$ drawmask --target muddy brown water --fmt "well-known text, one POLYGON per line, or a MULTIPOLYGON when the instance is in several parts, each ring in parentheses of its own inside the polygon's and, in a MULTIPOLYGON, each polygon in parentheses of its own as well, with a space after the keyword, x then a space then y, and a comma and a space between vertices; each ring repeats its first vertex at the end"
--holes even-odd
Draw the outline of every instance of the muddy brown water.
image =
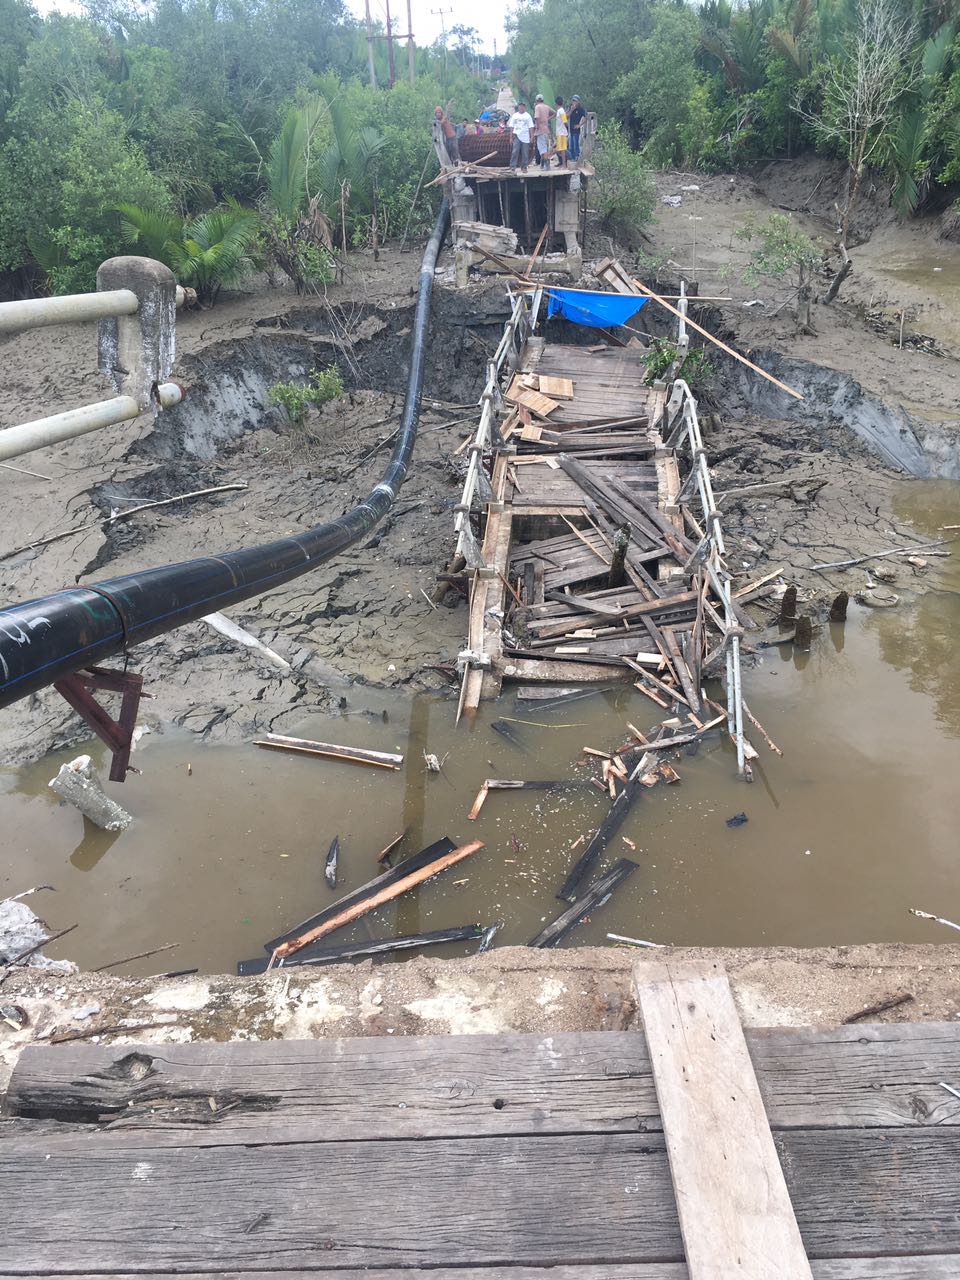
MULTIPOLYGON (((502 919, 498 943, 525 943, 562 908, 554 895, 575 856, 570 844, 599 823, 608 803, 584 781, 597 770, 579 762, 583 745, 607 749, 627 738, 626 722, 653 727, 658 709, 628 685, 543 712, 508 695, 469 726, 455 727, 453 702, 354 686, 344 713, 305 715, 293 733, 406 755, 397 773, 243 746, 205 746, 182 730, 145 736, 135 757, 144 774, 113 790, 137 817, 132 829, 116 836, 98 831, 53 796, 46 783, 76 750, 0 776, 0 811, 7 857, 2 886, 8 893, 45 881, 58 890, 32 900, 54 927, 80 926, 52 952, 91 968, 169 941, 178 949, 116 970, 136 974, 196 966, 207 972, 232 972, 238 959, 262 954, 262 943, 377 874, 377 853, 405 827, 409 853, 445 834, 455 840, 482 839, 483 851, 337 935, 337 942, 502 919), (574 780, 557 792, 491 793, 477 822, 465 817, 485 777, 574 780), (340 839, 340 877, 335 894, 324 883, 325 852, 335 834, 340 839), (495 718, 507 720, 520 745, 511 744, 489 726, 495 718), (440 775, 425 772, 423 750, 445 759, 440 775)), ((946 940, 946 931, 908 915, 911 905, 955 919, 959 916, 957 779, 960 775, 960 555, 938 562, 936 589, 895 559, 900 608, 875 612, 852 604, 846 627, 823 626, 809 655, 772 650, 744 676, 751 707, 785 751, 782 759, 762 750, 753 785, 736 780, 733 749, 718 737, 676 764, 683 781, 643 794, 621 831, 637 849, 615 836, 606 858, 633 857, 640 868, 609 902, 568 937, 567 945, 605 943, 607 932, 688 945, 793 945, 946 940), (749 822, 731 830, 725 820, 742 810, 749 822)), ((960 485, 939 482, 905 485, 898 513, 923 537, 960 520, 960 485)))

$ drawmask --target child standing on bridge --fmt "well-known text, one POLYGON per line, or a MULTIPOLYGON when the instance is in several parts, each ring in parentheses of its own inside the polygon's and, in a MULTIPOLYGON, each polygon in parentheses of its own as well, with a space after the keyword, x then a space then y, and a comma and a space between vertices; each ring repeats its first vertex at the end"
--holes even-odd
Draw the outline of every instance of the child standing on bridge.
POLYGON ((559 167, 566 167, 568 160, 568 152, 569 134, 568 119, 561 96, 556 97, 556 148, 559 167))

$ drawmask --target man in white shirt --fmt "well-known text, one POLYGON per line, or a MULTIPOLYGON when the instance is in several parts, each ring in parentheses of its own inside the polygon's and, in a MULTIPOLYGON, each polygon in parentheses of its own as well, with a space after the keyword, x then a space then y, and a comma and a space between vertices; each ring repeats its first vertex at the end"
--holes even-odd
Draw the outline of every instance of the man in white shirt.
POLYGON ((526 172, 528 164, 531 135, 534 125, 533 119, 527 111, 524 103, 520 102, 508 121, 508 128, 513 132, 513 143, 511 157, 511 167, 526 172))

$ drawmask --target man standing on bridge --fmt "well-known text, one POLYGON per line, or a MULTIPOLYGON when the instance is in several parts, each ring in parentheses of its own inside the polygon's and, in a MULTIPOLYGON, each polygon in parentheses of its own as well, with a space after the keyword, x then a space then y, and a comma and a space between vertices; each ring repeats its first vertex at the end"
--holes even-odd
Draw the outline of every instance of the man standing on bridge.
POLYGON ((548 156, 552 149, 552 144, 550 132, 550 119, 555 113, 546 103, 542 94, 537 94, 535 101, 534 111, 535 131, 535 143, 540 167, 545 169, 550 167, 550 162, 548 156))
POLYGON ((438 106, 435 109, 435 126, 441 133, 445 149, 451 162, 455 165, 460 164, 460 158, 457 132, 455 127, 442 107, 438 106))
POLYGON ((516 170, 527 171, 531 133, 534 127, 534 121, 527 111, 524 103, 520 102, 508 121, 508 127, 513 134, 513 140, 510 167, 516 170))

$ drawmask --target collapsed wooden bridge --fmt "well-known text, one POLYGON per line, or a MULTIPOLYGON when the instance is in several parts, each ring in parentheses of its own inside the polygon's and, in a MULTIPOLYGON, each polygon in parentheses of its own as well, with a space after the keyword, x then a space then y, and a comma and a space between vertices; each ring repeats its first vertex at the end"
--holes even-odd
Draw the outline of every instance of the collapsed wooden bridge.
POLYGON ((648 385, 646 351, 635 339, 624 345, 551 343, 532 333, 541 297, 538 290, 530 301, 520 296, 490 369, 480 425, 473 441, 462 501, 457 509, 458 550, 472 574, 467 645, 460 657, 463 671, 460 712, 474 712, 482 699, 497 697, 504 680, 553 687, 631 679, 643 694, 664 709, 678 703, 696 730, 720 711, 737 746, 740 771, 747 771, 754 751, 743 735, 739 642, 744 631, 757 628, 742 605, 763 592, 776 573, 734 592, 724 561, 725 549, 693 396, 684 382, 675 381, 669 401, 664 383, 648 385), (701 690, 705 676, 726 672, 727 708, 706 707, 701 690), (474 534, 470 515, 485 500, 483 535, 474 534), (501 393, 501 369, 507 365, 507 385, 501 393))

